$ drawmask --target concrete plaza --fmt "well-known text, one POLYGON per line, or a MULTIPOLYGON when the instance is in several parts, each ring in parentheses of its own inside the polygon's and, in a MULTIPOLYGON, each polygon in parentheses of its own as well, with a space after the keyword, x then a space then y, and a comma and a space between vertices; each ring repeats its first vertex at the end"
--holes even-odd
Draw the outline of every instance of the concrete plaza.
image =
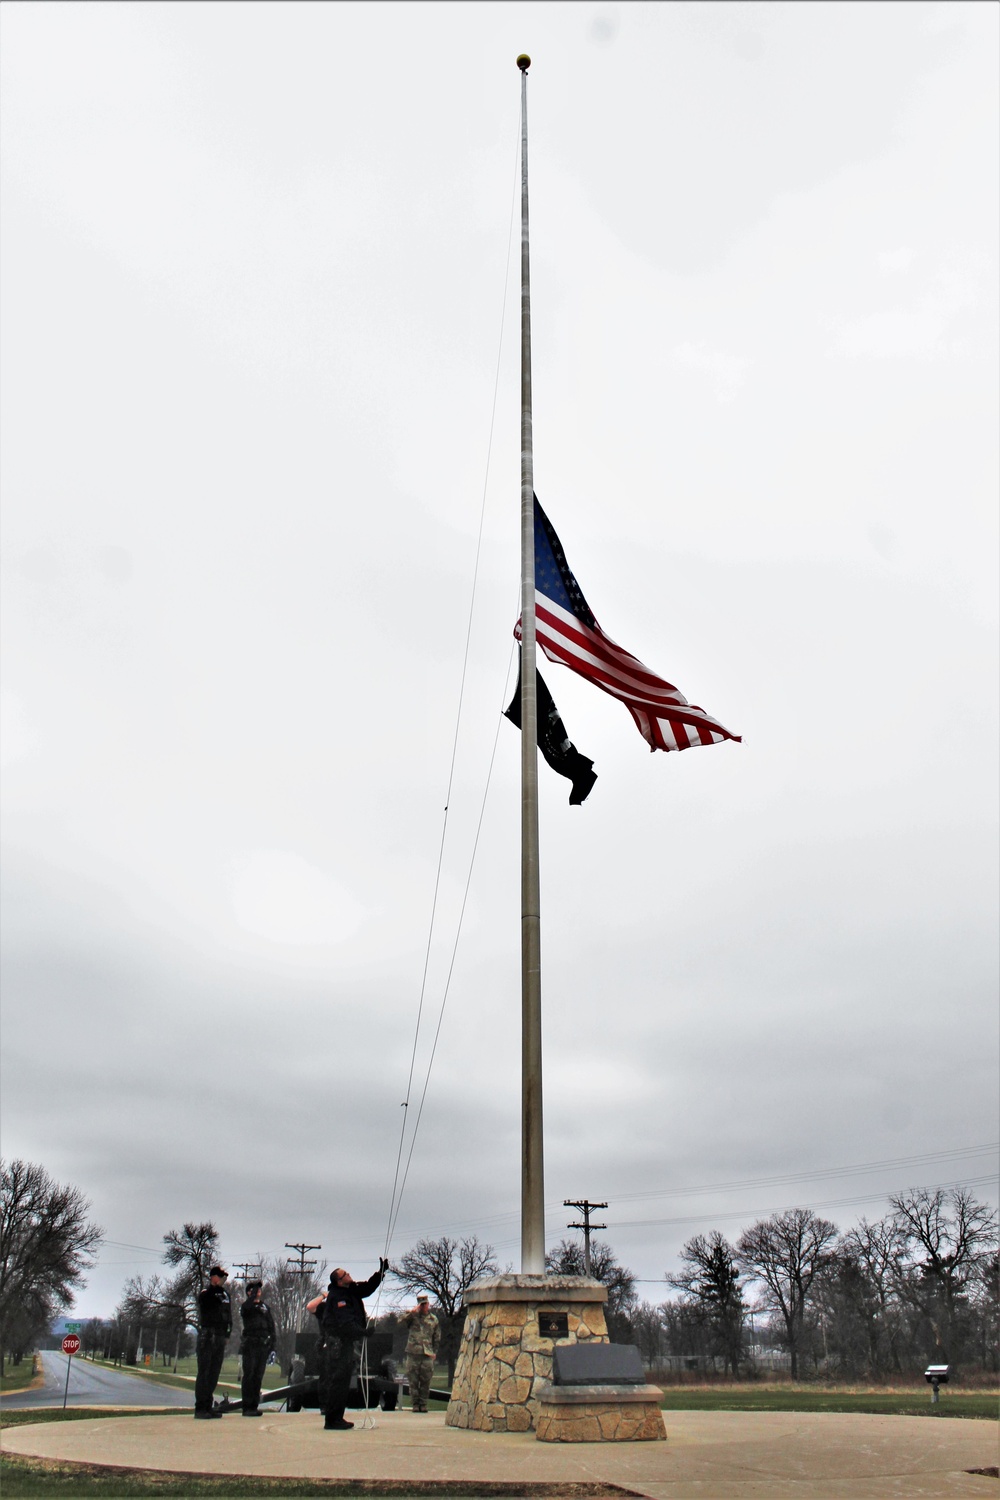
POLYGON ((374 1413, 375 1428, 363 1427, 360 1412, 354 1432, 325 1432, 317 1412, 267 1414, 254 1422, 233 1414, 211 1423, 177 1417, 104 1418, 19 1427, 3 1434, 4 1451, 41 1458, 105 1466, 191 1473, 319 1478, 359 1482, 377 1496, 379 1480, 397 1494, 433 1494, 445 1485, 471 1496, 486 1492, 530 1496, 579 1485, 658 1500, 726 1500, 730 1497, 914 1500, 918 1497, 1000 1496, 997 1479, 966 1471, 997 1464, 997 1428, 993 1423, 973 1420, 830 1414, 666 1412, 667 1443, 545 1445, 529 1434, 488 1434, 445 1427, 443 1414, 374 1413))

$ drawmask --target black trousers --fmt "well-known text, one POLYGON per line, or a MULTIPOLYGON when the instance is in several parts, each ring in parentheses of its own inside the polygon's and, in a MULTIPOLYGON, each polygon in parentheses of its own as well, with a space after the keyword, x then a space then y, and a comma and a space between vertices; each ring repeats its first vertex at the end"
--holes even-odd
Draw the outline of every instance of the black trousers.
POLYGON ((344 1335, 326 1334, 324 1345, 319 1352, 319 1374, 318 1389, 320 1408, 324 1413, 327 1422, 342 1419, 347 1403, 355 1355, 356 1341, 344 1335))
POLYGON ((195 1387, 195 1411, 211 1411, 213 1402, 213 1396, 221 1371, 229 1335, 221 1331, 203 1329, 198 1333, 196 1349, 197 1355, 197 1371, 195 1387))
POLYGON ((267 1343, 245 1340, 241 1349, 242 1361, 242 1373, 241 1394, 243 1411, 258 1409, 262 1382, 270 1347, 267 1343))

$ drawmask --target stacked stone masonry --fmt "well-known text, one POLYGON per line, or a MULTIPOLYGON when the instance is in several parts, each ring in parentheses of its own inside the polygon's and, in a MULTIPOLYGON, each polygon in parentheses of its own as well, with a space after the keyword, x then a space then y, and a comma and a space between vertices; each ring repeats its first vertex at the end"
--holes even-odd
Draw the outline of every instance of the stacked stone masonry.
POLYGON ((606 1288, 585 1278, 508 1275, 475 1284, 466 1295, 467 1317, 446 1419, 448 1425, 491 1432, 527 1432, 535 1428, 540 1406, 540 1393, 552 1379, 552 1349, 558 1340, 539 1334, 539 1312, 566 1314, 568 1335, 557 1342, 609 1342, 604 1313, 606 1288))
POLYGON ((654 1386, 629 1387, 625 1386, 568 1388, 549 1385, 540 1389, 540 1407, 536 1422, 536 1439, 547 1442, 624 1442, 666 1440, 666 1432, 660 1405, 662 1391, 654 1386))

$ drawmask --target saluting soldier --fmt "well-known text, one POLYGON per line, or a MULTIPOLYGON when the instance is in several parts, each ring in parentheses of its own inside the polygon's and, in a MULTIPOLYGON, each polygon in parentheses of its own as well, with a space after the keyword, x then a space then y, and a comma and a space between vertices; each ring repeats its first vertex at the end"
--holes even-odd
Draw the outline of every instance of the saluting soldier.
POLYGON ((232 1309, 226 1283, 229 1274, 221 1266, 213 1266, 210 1271, 209 1286, 198 1293, 199 1327, 197 1338, 197 1373, 195 1387, 195 1419, 220 1418, 222 1413, 213 1408, 213 1397, 224 1360, 227 1342, 232 1330, 232 1309))
POLYGON ((441 1339, 441 1330, 438 1318, 430 1309, 429 1295, 425 1292, 419 1292, 416 1307, 403 1314, 401 1320, 409 1329, 405 1352, 406 1360, 406 1373, 409 1384, 412 1409, 416 1412, 428 1412, 427 1402, 437 1353, 441 1339))
POLYGON ((269 1354, 276 1346, 276 1329, 272 1312, 263 1299, 263 1284, 259 1279, 246 1282, 246 1298, 240 1309, 242 1328, 240 1351, 242 1359, 242 1416, 247 1417, 260 1417, 259 1401, 262 1382, 269 1354))

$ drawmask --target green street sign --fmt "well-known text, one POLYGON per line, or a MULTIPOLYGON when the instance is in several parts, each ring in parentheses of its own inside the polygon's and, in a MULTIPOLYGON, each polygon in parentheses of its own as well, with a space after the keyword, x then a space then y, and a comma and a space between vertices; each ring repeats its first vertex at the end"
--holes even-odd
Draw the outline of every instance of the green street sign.
POLYGON ((67 1322, 65 1325, 65 1330, 67 1334, 79 1334, 81 1327, 80 1323, 73 1323, 67 1322))

